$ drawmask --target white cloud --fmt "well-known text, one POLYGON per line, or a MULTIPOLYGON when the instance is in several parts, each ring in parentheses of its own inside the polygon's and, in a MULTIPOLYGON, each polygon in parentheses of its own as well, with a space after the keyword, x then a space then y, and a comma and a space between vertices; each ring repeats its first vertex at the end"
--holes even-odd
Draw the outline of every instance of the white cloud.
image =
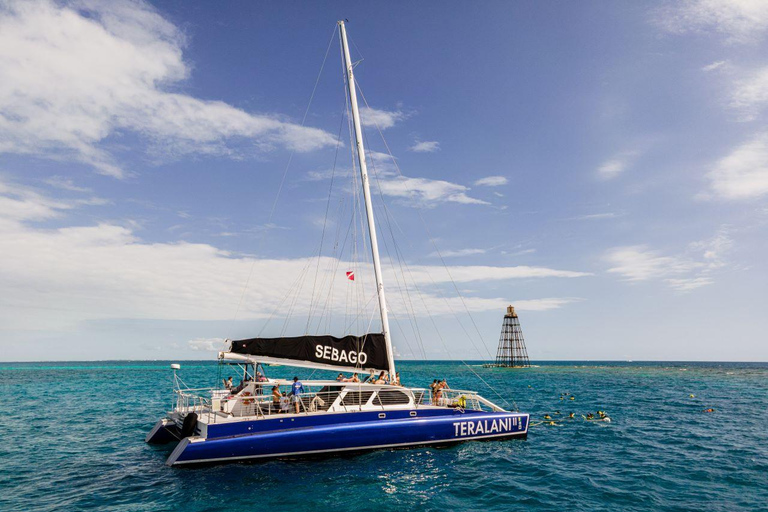
MULTIPOLYGON (((4 330, 75 329, 83 322, 109 319, 230 320, 240 301, 245 277, 252 276, 238 319, 265 318, 281 306, 281 301, 301 284, 293 315, 307 315, 311 301, 308 296, 313 276, 306 276, 306 268, 321 268, 318 282, 330 283, 334 297, 343 297, 350 292, 350 286, 359 286, 359 293, 372 294, 370 266, 327 258, 261 259, 235 255, 208 244, 196 243, 155 243, 142 241, 131 227, 106 223, 48 229, 34 226, 32 222, 62 216, 77 204, 53 201, 34 191, 0 181, 0 290, 0 325, 4 330), (359 278, 351 284, 342 272, 353 268, 359 278)), ((464 310, 459 298, 443 300, 435 288, 453 282, 460 283, 497 282, 510 279, 559 277, 572 278, 589 275, 581 272, 535 267, 452 266, 449 275, 443 266, 411 266, 407 281, 420 287, 423 299, 416 302, 417 314, 425 314, 427 310, 436 315, 464 310)), ((471 311, 498 309, 506 300, 466 296, 465 301, 471 311)), ((407 311, 402 298, 395 290, 397 281, 387 272, 386 279, 393 288, 390 305, 394 313, 407 311)), ((572 300, 551 298, 527 301, 529 308, 549 309, 572 300)), ((338 300, 330 306, 334 312, 343 317, 345 310, 344 301, 338 300)))
POLYGON ((485 249, 473 248, 468 248, 466 249, 454 250, 450 250, 442 251, 438 253, 437 251, 433 252, 428 255, 430 257, 439 257, 441 256, 445 258, 456 257, 460 257, 480 254, 484 254, 487 252, 485 249))
POLYGON ((598 220, 616 218, 622 216, 614 212, 603 212, 605 213, 587 214, 572 218, 575 220, 598 220))
POLYGON ((626 282, 638 282, 660 280, 677 291, 686 292, 714 283, 713 272, 727 265, 725 255, 733 245, 726 228, 722 228, 715 236, 709 239, 689 244, 687 254, 677 255, 665 255, 650 249, 645 245, 617 247, 606 252, 603 259, 611 266, 607 272, 620 275, 626 282), (697 253, 696 257, 690 253, 697 253))
POLYGON ((726 61, 722 60, 721 61, 717 61, 710 64, 702 67, 702 71, 708 72, 713 71, 719 68, 720 68, 726 64, 726 61))
POLYGON ((704 286, 707 286, 714 283, 714 279, 707 277, 695 277, 691 278, 671 278, 665 279, 665 283, 674 289, 681 292, 688 292, 704 286))
POLYGON ((687 273, 700 268, 703 264, 678 257, 664 256, 655 251, 650 250, 647 246, 640 245, 613 248, 608 251, 605 257, 606 261, 613 266, 607 271, 621 275, 626 281, 635 282, 656 279, 670 275, 687 273))
POLYGON ((656 14, 656 20, 658 24, 668 31, 677 33, 713 31, 724 35, 727 41, 733 43, 742 43, 755 42, 761 39, 768 28, 768 3, 763 0, 689 0, 675 3, 670 7, 658 10, 656 14))
POLYGON ((17 221, 43 221, 61 216, 62 211, 74 208, 78 204, 74 202, 69 202, 51 199, 40 194, 32 189, 0 181, 0 222, 17 221))
POLYGON ((53 176, 49 178, 44 180, 45 183, 55 188, 72 192, 91 192, 91 189, 75 185, 74 180, 60 176, 53 176))
POLYGON ((507 184, 509 180, 504 176, 489 176, 477 180, 474 183, 475 186, 486 186, 491 187, 502 186, 507 184))
POLYGON ((500 251, 501 253, 502 254, 513 257, 515 256, 519 256, 523 255, 532 254, 536 252, 536 249, 531 248, 529 249, 524 249, 512 252, 504 251, 500 251))
POLYGON ((764 67, 753 71, 743 78, 735 82, 733 91, 731 95, 730 106, 740 112, 740 121, 751 121, 757 118, 759 114, 768 104, 768 67, 764 67))
POLYGON ((140 1, 117 0, 110 2, 81 1, 68 3, 34 0, 3 2, 0 6, 0 152, 27 154, 56 158, 71 158, 91 165, 103 174, 120 177, 127 174, 108 150, 108 139, 125 131, 139 134, 152 144, 156 153, 169 156, 192 152, 204 154, 237 155, 236 144, 249 144, 245 151, 282 145, 302 152, 335 143, 334 137, 322 130, 301 127, 274 116, 250 114, 220 101, 201 100, 178 91, 190 74, 190 68, 183 58, 185 39, 180 30, 166 20, 152 7, 140 1))
POLYGON ((364 126, 377 127, 382 130, 393 127, 396 123, 405 119, 409 116, 401 111, 391 111, 376 109, 366 106, 364 106, 359 109, 362 122, 364 126))
POLYGON ((627 169, 632 162, 634 158, 638 155, 638 151, 625 151, 606 161, 598 167, 598 175, 604 179, 611 179, 616 177, 627 169))
MULTIPOLYGON (((426 178, 415 178, 400 175, 390 155, 386 153, 370 151, 366 153, 375 163, 375 176, 372 180, 371 186, 380 188, 382 194, 391 197, 400 198, 405 205, 416 205, 428 208, 434 207, 441 203, 451 203, 489 205, 488 202, 467 195, 470 189, 466 186, 442 180, 434 180, 426 178)), ((327 170, 311 171, 307 173, 307 179, 314 181, 330 179, 333 172, 336 177, 349 178, 352 174, 350 169, 336 169, 335 171, 327 170)), ((369 165, 369 172, 373 175, 374 168, 369 165)))
POLYGON ((411 202, 430 207, 442 202, 450 202, 464 204, 488 205, 488 202, 468 196, 469 187, 441 180, 432 180, 424 178, 411 178, 403 176, 396 176, 386 179, 377 180, 384 195, 406 199, 411 202))
POLYGON ((434 152, 440 150, 440 143, 436 141, 417 141, 414 145, 410 147, 410 151, 417 152, 434 152))
POLYGON ((712 191, 722 198, 734 200, 755 198, 768 194, 768 131, 757 136, 752 140, 738 147, 729 155, 720 160, 708 174, 712 191))
POLYGON ((214 352, 222 351, 226 349, 226 340, 223 338, 196 338, 187 342, 188 346, 193 350, 197 351, 214 352))
POLYGON ((729 235, 727 227, 722 227, 715 235, 709 239, 691 243, 689 247, 691 251, 701 252, 703 258, 709 271, 726 266, 725 255, 733 248, 733 241, 729 235))
POLYGON ((516 311, 544 311, 553 309, 557 309, 567 304, 580 301, 583 299, 573 298, 546 298, 542 299, 526 300, 513 301, 516 311))
POLYGON ((447 282, 451 279, 457 283, 528 278, 547 278, 551 277, 566 278, 576 278, 593 275, 585 272, 571 271, 521 265, 510 267, 482 266, 459 266, 449 267, 450 278, 443 267, 438 267, 415 266, 410 268, 416 283, 427 283, 434 279, 447 282))

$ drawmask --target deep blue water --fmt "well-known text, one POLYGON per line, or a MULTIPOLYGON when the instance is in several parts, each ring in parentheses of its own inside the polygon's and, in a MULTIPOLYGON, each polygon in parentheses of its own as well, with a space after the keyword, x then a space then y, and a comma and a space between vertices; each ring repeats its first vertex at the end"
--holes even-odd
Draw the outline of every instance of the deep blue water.
MULTIPOLYGON (((91 362, 83 363, 0 363, 0 511, 106 510, 125 511, 306 510, 506 510, 633 510, 696 511, 768 510, 768 363, 545 363, 529 370, 473 369, 536 422, 548 413, 556 419, 575 411, 577 419, 533 426, 527 440, 467 443, 450 448, 389 451, 311 461, 279 461, 183 469, 163 466, 171 448, 145 445, 142 438, 171 403, 171 373, 168 362, 91 362), (612 423, 585 422, 580 414, 606 409, 612 423), (559 399, 564 392, 576 399, 559 399)), ((405 385, 425 386, 434 378, 447 378, 451 387, 476 389, 493 401, 500 401, 470 370, 456 362, 401 362, 399 366, 405 385)), ((213 385, 219 375, 216 363, 183 361, 181 375, 193 387, 213 385)), ((271 376, 292 376, 293 370, 273 367, 271 376)))

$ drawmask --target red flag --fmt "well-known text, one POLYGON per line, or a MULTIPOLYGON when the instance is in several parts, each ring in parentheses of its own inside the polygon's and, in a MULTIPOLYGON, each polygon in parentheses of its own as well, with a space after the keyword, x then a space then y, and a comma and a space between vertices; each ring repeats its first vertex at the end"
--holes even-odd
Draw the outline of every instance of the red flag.
POLYGON ((348 280, 354 281, 355 279, 354 271, 347 271, 346 274, 348 280))

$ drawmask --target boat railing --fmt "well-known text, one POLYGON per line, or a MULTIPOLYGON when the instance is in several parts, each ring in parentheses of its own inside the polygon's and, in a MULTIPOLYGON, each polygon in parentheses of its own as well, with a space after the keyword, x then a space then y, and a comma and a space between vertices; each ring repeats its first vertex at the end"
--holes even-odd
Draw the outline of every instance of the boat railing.
POLYGON ((476 391, 453 389, 443 389, 436 393, 431 393, 430 400, 431 405, 446 407, 458 408, 466 410, 487 411, 501 411, 505 410, 481 396, 476 391))
POLYGON ((211 410, 211 398, 215 390, 211 388, 206 388, 188 389, 174 389, 175 399, 175 405, 174 409, 178 411, 184 411, 185 413, 194 412, 198 414, 211 410))
MULTIPOLYGON (((410 388, 391 386, 372 387, 366 386, 351 389, 347 386, 309 385, 305 384, 305 391, 298 400, 300 415, 327 411, 333 405, 335 410, 352 411, 373 407, 385 410, 398 405, 418 408, 428 406, 447 407, 464 410, 487 411, 502 411, 503 409, 482 397, 476 391, 449 389, 443 389, 437 395, 424 388, 410 388)), ((229 390, 212 388, 182 389, 175 389, 176 398, 175 409, 185 413, 194 412, 198 414, 210 413, 210 422, 216 423, 221 417, 251 417, 262 418, 279 414, 296 414, 296 402, 287 393, 287 386, 281 386, 286 392, 281 391, 281 401, 276 401, 271 393, 272 383, 256 384, 251 390, 232 395, 229 390)))

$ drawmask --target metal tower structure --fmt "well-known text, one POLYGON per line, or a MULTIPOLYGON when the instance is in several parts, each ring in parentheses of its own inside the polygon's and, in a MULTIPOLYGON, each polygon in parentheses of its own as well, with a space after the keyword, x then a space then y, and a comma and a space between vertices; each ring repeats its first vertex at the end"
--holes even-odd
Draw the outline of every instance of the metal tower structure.
POLYGON ((527 352, 518 316, 514 309, 510 304, 504 317, 495 363, 486 366, 493 367, 530 367, 530 363, 527 352))

